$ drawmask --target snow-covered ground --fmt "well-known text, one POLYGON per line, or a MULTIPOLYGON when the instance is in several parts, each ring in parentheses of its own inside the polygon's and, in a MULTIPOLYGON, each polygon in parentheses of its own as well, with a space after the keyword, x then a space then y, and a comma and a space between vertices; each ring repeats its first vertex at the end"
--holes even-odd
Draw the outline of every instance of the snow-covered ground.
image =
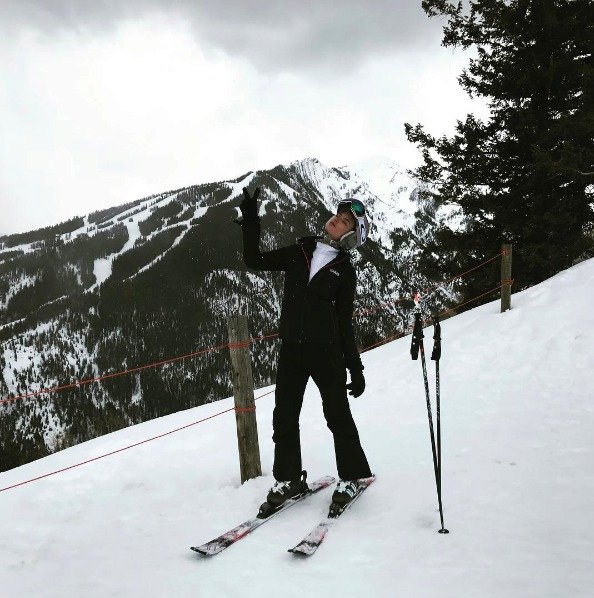
MULTIPOLYGON (((261 598, 284 596, 475 597, 592 597, 594 542, 594 394, 592 387, 594 356, 594 260, 589 260, 513 298, 513 310, 500 315, 497 301, 443 322, 442 395, 443 489, 447 535, 438 535, 439 521, 420 363, 410 361, 408 337, 363 354, 368 390, 351 402, 364 447, 378 480, 334 527, 314 557, 302 561, 285 552, 325 515, 330 491, 321 492, 272 521, 218 556, 206 559, 188 550, 253 515, 270 485, 272 394, 258 400, 258 423, 265 476, 240 485, 233 412, 106 458, 0 494, 0 596, 169 596, 261 598)), ((231 398, 143 424, 83 444, 0 475, 0 489, 162 433, 231 407, 231 398)), ((335 471, 331 437, 324 423, 317 388, 308 385, 301 426, 304 462, 312 479, 335 471)), ((425 331, 429 353, 432 332, 425 331)))

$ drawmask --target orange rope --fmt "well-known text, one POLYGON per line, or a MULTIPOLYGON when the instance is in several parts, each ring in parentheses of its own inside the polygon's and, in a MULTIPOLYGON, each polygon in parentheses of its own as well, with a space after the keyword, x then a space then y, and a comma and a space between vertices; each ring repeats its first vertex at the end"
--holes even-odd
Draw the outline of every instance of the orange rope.
MULTIPOLYGON (((53 393, 68 389, 75 388, 95 382, 99 382, 107 379, 117 377, 155 367, 164 365, 213 351, 227 348, 234 349, 247 348, 251 342, 265 339, 278 337, 279 333, 274 333, 251 338, 247 341, 243 341, 236 343, 227 343, 220 345, 211 347, 184 355, 108 374, 71 383, 43 389, 11 397, 0 399, 0 405, 9 403, 47 393, 53 393)), ((505 252, 500 253, 470 269, 447 280, 430 286, 422 290, 425 293, 432 288, 436 288, 463 276, 487 264, 501 256, 505 252)), ((353 314, 353 318, 361 315, 379 310, 388 305, 414 299, 408 296, 379 304, 378 306, 364 310, 359 310, 353 314)), ((504 281, 503 285, 509 282, 510 285, 513 281, 504 281)))
MULTIPOLYGON (((164 437, 196 425, 219 416, 230 411, 240 412, 252 412, 256 409, 255 405, 252 407, 232 407, 202 419, 147 439, 132 444, 121 448, 69 466, 41 475, 31 479, 2 488, 0 488, 0 492, 2 492, 22 486, 81 466, 133 448, 164 437)), ((405 336, 408 331, 403 331, 366 347, 362 349, 362 352, 405 336)), ((442 312, 440 315, 446 313, 489 294, 501 288, 501 285, 485 293, 442 312)), ((257 337, 251 340, 270 338, 278 336, 278 334, 257 337)), ((275 392, 275 388, 254 399, 256 400, 275 392)))
MULTIPOLYGON (((468 270, 443 281, 429 286, 420 291, 424 294, 430 290, 449 283, 470 273, 478 269, 495 260, 501 256, 503 252, 500 253, 468 270)), ((372 313, 388 305, 414 299, 414 295, 413 295, 400 298, 383 303, 371 308, 363 310, 359 310, 354 313, 354 318, 368 313, 372 313)))
POLYGON ((438 315, 440 316, 444 314, 452 311, 462 306, 477 300, 496 291, 500 289, 503 285, 499 285, 499 286, 476 297, 472 299, 466 301, 441 312, 438 315))
POLYGON ((405 331, 389 337, 385 337, 385 338, 377 342, 367 346, 361 349, 361 352, 364 352, 376 347, 398 339, 406 335, 408 333, 405 331))
POLYGON ((409 297, 402 297, 379 304, 375 307, 367 309, 358 310, 353 314, 354 318, 367 313, 371 313, 380 309, 386 306, 403 302, 409 299, 409 297))
POLYGON ((502 251, 500 253, 487 260, 476 266, 443 282, 437 284, 446 284, 458 278, 460 278, 481 267, 493 261, 502 255, 502 251))
MULTIPOLYGON (((377 342, 360 349, 362 353, 368 350, 406 336, 414 329, 410 327, 404 331, 383 339, 377 342)), ((494 292, 500 289, 503 285, 497 287, 478 296, 464 302, 458 304, 448 309, 443 311, 438 314, 439 317, 462 306, 477 300, 494 292)), ((431 324, 431 320, 430 318, 423 321, 423 327, 431 324)))
POLYGON ((246 341, 230 342, 228 345, 230 349, 242 349, 250 347, 251 341, 249 340, 246 341))
MULTIPOLYGON (((132 444, 121 448, 69 466, 44 474, 28 480, 5 487, 0 489, 0 492, 2 492, 34 482, 75 468, 104 458, 130 449, 164 437, 196 425, 234 410, 236 408, 232 407, 202 419, 158 435, 132 444)), ((255 401, 273 392, 273 390, 258 396, 255 401)))
POLYGON ((228 412, 233 410, 233 407, 208 417, 153 437, 124 447, 98 456, 58 470, 53 471, 25 481, 2 488, 0 490, 2 492, 42 479, 49 477, 56 474, 64 472, 69 470, 98 460, 124 451, 163 437, 198 424, 228 412))
MULTIPOLYGON (((223 349, 227 347, 234 348, 238 348, 231 343, 221 344, 184 355, 144 365, 129 369, 71 383, 44 389, 12 397, 5 398, 0 400, 0 405, 40 395, 46 393, 52 393, 116 377, 171 363, 213 351, 223 349)), ((251 342, 261 340, 278 336, 278 332, 274 334, 266 335, 252 338, 246 341, 246 347, 251 342)), ((244 346, 241 342, 240 346, 244 346)))

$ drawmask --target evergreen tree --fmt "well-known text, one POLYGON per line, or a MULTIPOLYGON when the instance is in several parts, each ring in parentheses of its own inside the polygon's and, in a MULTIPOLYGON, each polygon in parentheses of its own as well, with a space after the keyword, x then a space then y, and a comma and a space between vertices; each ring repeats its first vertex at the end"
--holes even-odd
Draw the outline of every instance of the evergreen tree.
MULTIPOLYGON (((455 5, 445 0, 423 0, 422 6, 429 17, 446 17, 442 45, 477 50, 458 80, 469 96, 486 98, 491 114, 484 122, 470 114, 457 124, 454 136, 437 138, 424 131, 422 125, 405 124, 406 137, 421 149, 424 163, 412 173, 423 182, 424 193, 441 206, 448 206, 455 218, 438 226, 434 240, 424 249, 422 268, 448 274, 496 254, 502 242, 514 243, 514 277, 516 290, 530 286, 594 253, 593 231, 594 215, 594 86, 592 72, 592 44, 594 37, 594 10, 592 0, 476 0, 455 5)), ((497 261, 489 268, 480 270, 464 284, 464 295, 468 298, 495 286, 497 261)))

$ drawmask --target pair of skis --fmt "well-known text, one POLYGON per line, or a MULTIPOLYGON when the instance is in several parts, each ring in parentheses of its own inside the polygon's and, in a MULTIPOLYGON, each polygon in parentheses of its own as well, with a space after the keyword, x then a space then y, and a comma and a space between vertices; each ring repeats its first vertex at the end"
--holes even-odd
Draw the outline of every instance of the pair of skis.
MULTIPOLYGON (((212 556, 221 552, 243 538, 268 521, 282 512, 315 493, 328 487, 335 482, 335 477, 325 476, 310 484, 304 491, 275 508, 266 503, 261 506, 259 514, 216 538, 200 546, 191 547, 192 550, 206 556, 212 556)), ((359 486, 353 498, 345 505, 339 505, 332 503, 327 517, 316 526, 305 538, 289 551, 294 554, 304 556, 311 556, 322 543, 328 531, 336 519, 353 504, 374 480, 375 477, 359 480, 359 486)))

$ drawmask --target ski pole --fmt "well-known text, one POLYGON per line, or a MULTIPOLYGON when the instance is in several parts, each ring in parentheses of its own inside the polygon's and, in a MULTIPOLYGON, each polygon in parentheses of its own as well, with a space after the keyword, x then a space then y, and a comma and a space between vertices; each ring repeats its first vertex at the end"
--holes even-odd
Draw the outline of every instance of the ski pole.
POLYGON ((450 532, 444 526, 442 504, 442 487, 441 483, 442 479, 442 463, 441 440, 440 405, 440 375, 439 362, 441 355, 441 326, 437 315, 433 316, 434 326, 434 344, 431 359, 435 361, 436 375, 436 415, 437 437, 437 452, 438 474, 438 498, 440 510, 441 528, 438 533, 446 534, 450 532))
POLYGON ((418 310, 415 314, 415 319, 410 350, 412 359, 417 360, 420 349, 425 392, 432 452, 436 485, 438 498, 438 502, 440 514, 441 526, 439 533, 450 533, 444 528, 443 519, 443 513, 441 495, 440 480, 435 438, 429 391, 429 388, 423 340, 424 337, 421 320, 421 315, 418 310))

